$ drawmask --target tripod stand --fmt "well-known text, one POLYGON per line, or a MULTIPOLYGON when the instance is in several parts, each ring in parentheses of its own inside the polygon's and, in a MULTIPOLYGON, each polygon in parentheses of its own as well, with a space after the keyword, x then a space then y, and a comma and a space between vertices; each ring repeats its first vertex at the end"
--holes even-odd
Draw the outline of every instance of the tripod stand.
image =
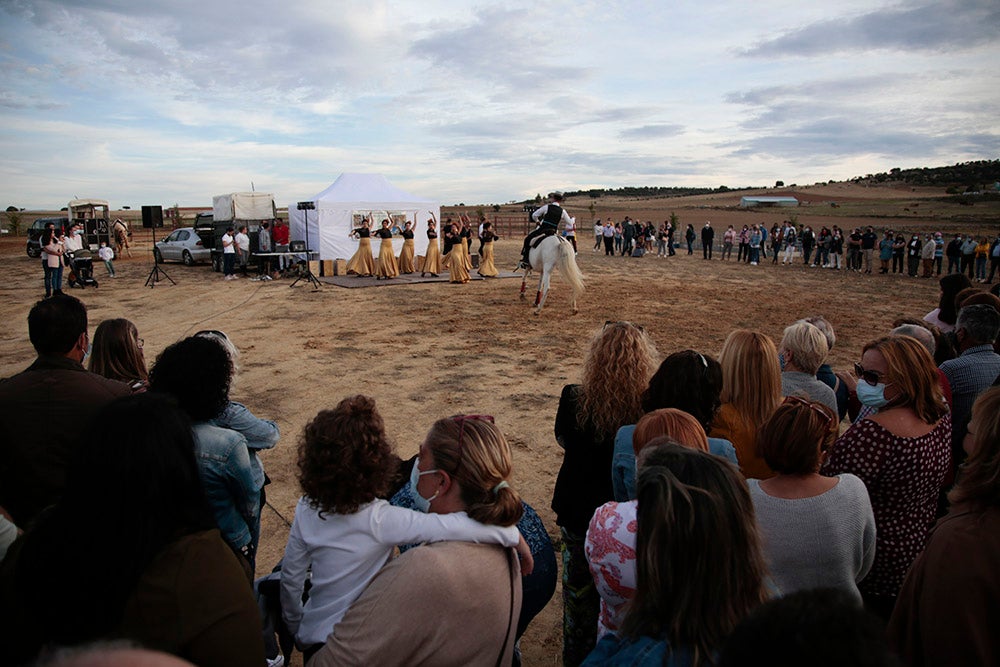
POLYGON ((154 265, 149 274, 144 285, 152 288, 163 278, 167 278, 174 286, 176 283, 165 271, 159 268, 159 254, 156 249, 156 236, 155 231, 156 227, 155 224, 151 227, 152 230, 154 265))
POLYGON ((305 267, 305 273, 300 275, 289 287, 293 287, 299 282, 304 279, 313 284, 314 291, 320 291, 321 284, 311 270, 310 261, 309 226, 308 228, 308 210, 315 210, 315 203, 311 201, 304 201, 297 204, 297 209, 304 212, 306 252, 305 253, 306 260, 305 267))

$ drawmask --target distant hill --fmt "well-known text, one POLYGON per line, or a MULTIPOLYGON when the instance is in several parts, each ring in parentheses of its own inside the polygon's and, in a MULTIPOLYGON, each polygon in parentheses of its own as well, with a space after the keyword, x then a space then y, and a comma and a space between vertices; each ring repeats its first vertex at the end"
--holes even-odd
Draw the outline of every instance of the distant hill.
POLYGON ((961 163, 944 167, 899 169, 894 167, 887 172, 856 177, 850 181, 860 184, 903 183, 916 186, 938 186, 946 188, 954 188, 956 192, 967 191, 976 191, 991 188, 996 182, 1000 182, 1000 160, 983 160, 961 163))

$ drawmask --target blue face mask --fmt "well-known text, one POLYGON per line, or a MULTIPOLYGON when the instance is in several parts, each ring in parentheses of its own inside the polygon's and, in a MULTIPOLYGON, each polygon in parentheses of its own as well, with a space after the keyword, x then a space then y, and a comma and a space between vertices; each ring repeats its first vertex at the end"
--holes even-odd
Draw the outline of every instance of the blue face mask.
POLYGON ((864 405, 872 408, 879 409, 888 404, 888 400, 885 397, 885 393, 886 383, 880 383, 873 386, 864 381, 858 383, 856 392, 859 401, 864 405))
POLYGON ((437 472, 437 469, 422 471, 418 470, 418 459, 412 466, 409 483, 409 494, 416 510, 425 513, 429 511, 431 502, 438 496, 439 491, 434 494, 430 499, 422 497, 417 488, 420 476, 437 472))
POLYGON ((779 352, 778 357, 781 371, 785 371, 785 357, 783 352, 779 352))

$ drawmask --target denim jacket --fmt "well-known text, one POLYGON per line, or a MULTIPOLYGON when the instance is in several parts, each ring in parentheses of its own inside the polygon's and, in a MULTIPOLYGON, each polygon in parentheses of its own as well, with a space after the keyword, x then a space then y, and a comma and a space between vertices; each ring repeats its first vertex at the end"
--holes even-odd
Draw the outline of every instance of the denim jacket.
POLYGON ((643 636, 634 641, 619 638, 611 633, 603 637, 583 662, 581 667, 692 667, 694 664, 692 652, 683 647, 674 650, 667 640, 643 636))
POLYGON ((260 502, 260 486, 255 480, 245 437, 238 432, 204 422, 193 425, 196 457, 206 496, 224 540, 237 551, 249 544, 256 546, 259 538, 260 502))
POLYGON ((274 447, 278 442, 280 435, 278 427, 273 421, 260 419, 241 403, 230 401, 219 416, 209 421, 211 425, 233 430, 244 436, 249 451, 250 463, 256 488, 262 488, 265 482, 264 469, 257 455, 257 451, 274 447))

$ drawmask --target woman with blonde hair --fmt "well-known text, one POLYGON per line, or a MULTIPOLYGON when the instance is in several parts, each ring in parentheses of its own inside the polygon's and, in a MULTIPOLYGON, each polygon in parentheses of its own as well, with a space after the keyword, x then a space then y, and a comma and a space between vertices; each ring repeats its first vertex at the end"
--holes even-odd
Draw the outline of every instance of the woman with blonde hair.
MULTIPOLYGON (((455 539, 411 549, 383 567, 335 627, 331 636, 309 664, 313 667, 348 664, 393 665, 424 664, 447 665, 511 664, 519 611, 521 572, 531 572, 530 559, 519 572, 513 552, 492 544, 472 544, 455 539)), ((417 508, 431 514, 423 519, 477 521, 484 530, 517 532, 515 526, 522 514, 522 503, 512 481, 512 455, 510 446, 490 415, 457 415, 436 421, 427 435, 410 475, 410 493, 417 508)), ((397 507, 398 512, 420 515, 397 507)), ((521 556, 527 553, 522 539, 521 556)))
POLYGON ((963 447, 969 457, 963 465, 958 483, 947 496, 952 505, 947 515, 938 522, 929 536, 926 546, 909 571, 901 590, 888 627, 889 640, 906 664, 941 665, 994 665, 1000 663, 1000 635, 996 634, 994 621, 1000 613, 1000 581, 996 565, 1000 560, 1000 386, 983 391, 974 405, 963 447))
POLYGON ((410 274, 414 273, 415 244, 414 239, 413 222, 407 221, 401 234, 404 240, 403 245, 398 260, 398 269, 400 274, 410 274))
POLYGON ((769 337, 759 332, 741 329, 730 333, 723 345, 719 360, 723 370, 722 405, 714 420, 710 436, 729 440, 735 447, 741 471, 748 478, 766 479, 774 474, 755 450, 757 429, 769 418, 781 401, 781 372, 777 349, 769 337))
POLYGON ((399 271, 394 251, 392 245, 392 238, 393 234, 390 228, 390 219, 382 219, 381 228, 376 233, 381 239, 378 260, 376 267, 376 279, 389 279, 398 277, 399 271))
POLYGON ((643 413, 641 397, 656 367, 657 353, 652 340, 641 327, 628 322, 608 322, 593 338, 585 363, 582 382, 565 386, 562 392, 555 422, 555 438, 564 451, 564 458, 555 484, 552 505, 562 535, 563 637, 563 659, 565 664, 579 664, 595 644, 599 611, 599 597, 589 571, 584 551, 584 540, 591 517, 599 506, 613 499, 611 466, 615 433, 622 425, 635 423, 643 413))
POLYGON ((347 264, 347 274, 355 274, 359 277, 367 277, 375 273, 376 267, 372 252, 370 239, 371 233, 371 217, 365 217, 362 221, 361 225, 353 229, 349 236, 358 238, 359 243, 358 248, 347 264))
POLYGON ((861 363, 856 365, 858 400, 876 412, 852 425, 834 444, 821 471, 825 476, 851 472, 864 482, 871 500, 877 526, 875 559, 870 574, 858 585, 866 606, 882 618, 888 618, 908 569, 923 548, 936 516, 938 499, 951 465, 951 416, 943 400, 936 367, 928 350, 916 339, 905 336, 887 336, 871 342, 864 347, 861 363))
POLYGON ((438 243, 438 232, 435 230, 437 221, 432 211, 431 217, 427 222, 427 231, 428 243, 420 277, 423 277, 428 273, 433 277, 437 277, 441 270, 442 262, 440 249, 438 243))
POLYGON ((103 321, 97 328, 94 335, 91 355, 88 367, 90 371, 107 378, 129 383, 134 391, 148 385, 148 376, 143 351, 143 340, 139 338, 136 326, 129 320, 121 318, 103 321))
MULTIPOLYGON (((635 571, 636 551, 635 526, 638 503, 633 499, 625 502, 607 502, 596 510, 586 533, 585 552, 600 598, 599 637, 609 632, 616 632, 620 629, 627 603, 634 597, 636 584, 635 571)), ((636 460, 642 460, 642 452, 659 444, 670 442, 708 453, 709 446, 703 427, 692 415, 674 408, 664 408, 647 414, 639 420, 633 433, 633 443, 636 460)))

